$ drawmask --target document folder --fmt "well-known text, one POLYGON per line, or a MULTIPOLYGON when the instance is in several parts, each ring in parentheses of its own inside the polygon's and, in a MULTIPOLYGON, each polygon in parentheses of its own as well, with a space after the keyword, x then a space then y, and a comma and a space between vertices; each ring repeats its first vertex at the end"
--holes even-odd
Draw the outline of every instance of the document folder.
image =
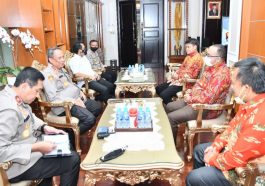
POLYGON ((48 141, 53 142, 56 146, 56 148, 50 152, 46 154, 44 154, 44 158, 54 157, 67 156, 71 156, 70 144, 68 134, 62 135, 63 134, 59 134, 57 135, 42 135, 43 142, 44 141, 48 141))

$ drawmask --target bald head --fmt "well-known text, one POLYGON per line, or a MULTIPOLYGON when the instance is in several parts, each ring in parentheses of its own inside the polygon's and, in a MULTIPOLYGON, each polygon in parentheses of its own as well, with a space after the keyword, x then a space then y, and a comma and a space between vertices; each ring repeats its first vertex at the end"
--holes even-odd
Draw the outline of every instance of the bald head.
POLYGON ((224 62, 226 59, 226 50, 224 46, 220 44, 214 44, 216 45, 212 45, 210 48, 212 47, 217 57, 218 55, 224 62))

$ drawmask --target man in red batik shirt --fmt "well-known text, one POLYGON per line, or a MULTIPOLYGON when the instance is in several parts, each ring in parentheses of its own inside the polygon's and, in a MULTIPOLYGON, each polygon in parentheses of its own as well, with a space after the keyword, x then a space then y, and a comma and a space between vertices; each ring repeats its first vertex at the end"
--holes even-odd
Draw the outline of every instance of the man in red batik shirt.
MULTIPOLYGON (((207 55, 204 60, 206 67, 204 71, 200 80, 198 80, 192 88, 187 90, 184 96, 184 98, 167 104, 166 109, 170 123, 172 128, 174 139, 175 139, 177 132, 177 125, 186 121, 193 120, 197 118, 198 111, 194 110, 191 105, 195 103, 207 104, 224 103, 226 97, 231 83, 230 74, 230 70, 225 64, 226 53, 224 46, 220 45, 211 45, 207 51, 207 55)), ((205 111, 203 114, 203 119, 210 119, 215 118, 222 113, 221 112, 211 111, 205 111)))
MULTIPOLYGON (((187 55, 184 61, 178 70, 175 71, 167 82, 161 84, 156 87, 156 92, 162 99, 165 104, 167 104, 172 101, 172 97, 177 95, 176 94, 176 93, 181 91, 182 89, 182 85, 183 81, 187 78, 194 79, 198 77, 203 65, 203 60, 201 56, 198 52, 199 47, 199 43, 197 39, 191 38, 192 39, 188 39, 185 43, 185 48, 187 55)), ((193 84, 187 84, 188 87, 191 88, 193 84)))
POLYGON ((206 185, 225 186, 234 184, 237 178, 235 177, 234 168, 244 166, 251 160, 258 158, 265 155, 265 122, 264 118, 265 108, 265 66, 262 62, 255 58, 248 58, 236 63, 232 71, 232 90, 234 91, 235 99, 238 103, 242 104, 233 120, 229 123, 229 127, 221 134, 217 136, 213 143, 199 144, 194 151, 194 170, 190 172, 186 179, 186 185, 191 186, 202 186, 206 185))

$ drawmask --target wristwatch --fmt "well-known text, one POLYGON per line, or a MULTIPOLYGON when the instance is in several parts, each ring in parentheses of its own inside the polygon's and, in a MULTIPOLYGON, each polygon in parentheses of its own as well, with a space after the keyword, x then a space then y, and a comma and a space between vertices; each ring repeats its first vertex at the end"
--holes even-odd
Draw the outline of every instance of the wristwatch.
POLYGON ((47 126, 47 124, 43 124, 40 128, 40 130, 43 134, 44 132, 45 134, 44 127, 47 126))

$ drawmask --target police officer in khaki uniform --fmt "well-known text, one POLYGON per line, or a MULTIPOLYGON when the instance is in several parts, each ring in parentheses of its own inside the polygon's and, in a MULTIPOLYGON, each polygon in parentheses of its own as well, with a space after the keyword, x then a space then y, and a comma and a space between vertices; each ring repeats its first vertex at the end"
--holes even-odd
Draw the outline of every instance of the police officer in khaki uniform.
MULTIPOLYGON (((70 111, 73 116, 79 119, 79 128, 81 134, 92 128, 96 121, 96 117, 100 114, 101 110, 101 104, 93 100, 87 99, 84 94, 76 84, 74 84, 64 68, 63 68, 65 64, 64 55, 63 51, 59 47, 53 48, 48 49, 48 58, 49 64, 47 68, 42 71, 45 77, 44 86, 44 91, 48 100, 51 101, 68 101, 70 100, 74 102, 74 104, 70 111)), ((62 107, 52 108, 52 110, 55 114, 61 116, 65 115, 64 108, 62 107)))
POLYGON ((9 181, 13 183, 25 180, 31 180, 45 178, 40 185, 52 185, 52 177, 60 175, 60 185, 69 186, 77 185, 79 170, 80 159, 78 154, 76 152, 72 152, 72 156, 66 157, 42 158, 43 154, 50 152, 56 147, 52 142, 40 141, 42 133, 49 134, 65 134, 65 132, 46 125, 38 118, 33 114, 29 105, 36 97, 43 86, 44 76, 37 70, 30 67, 23 69, 17 77, 13 87, 6 86, 0 93, 0 162, 12 161, 13 165, 6 171, 9 181))

